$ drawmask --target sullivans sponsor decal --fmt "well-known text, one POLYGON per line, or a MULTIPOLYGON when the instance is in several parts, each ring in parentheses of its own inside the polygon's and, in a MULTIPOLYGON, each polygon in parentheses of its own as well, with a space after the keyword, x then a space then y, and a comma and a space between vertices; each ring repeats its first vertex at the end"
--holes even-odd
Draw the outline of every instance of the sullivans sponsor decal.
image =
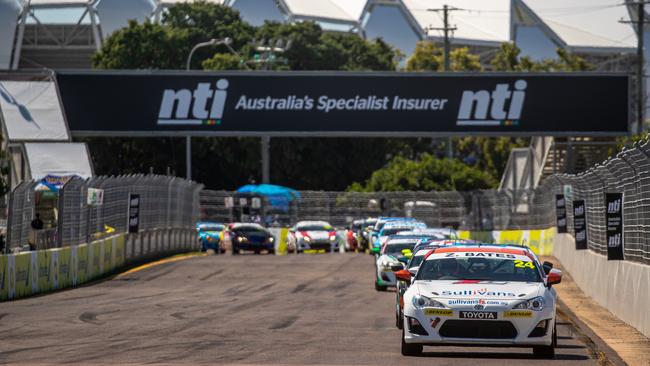
POLYGON ((446 290, 441 292, 442 296, 481 296, 502 297, 517 297, 514 293, 510 292, 500 291, 496 291, 490 290, 483 288, 484 289, 471 290, 467 289, 461 290, 446 290))

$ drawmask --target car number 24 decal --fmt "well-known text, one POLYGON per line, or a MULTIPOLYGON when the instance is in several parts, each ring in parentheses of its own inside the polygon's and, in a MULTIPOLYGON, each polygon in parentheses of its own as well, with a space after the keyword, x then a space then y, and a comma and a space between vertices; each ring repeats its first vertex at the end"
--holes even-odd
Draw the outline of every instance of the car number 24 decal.
POLYGON ((533 263, 520 260, 515 260, 514 263, 515 267, 520 268, 528 268, 533 269, 535 268, 533 263))

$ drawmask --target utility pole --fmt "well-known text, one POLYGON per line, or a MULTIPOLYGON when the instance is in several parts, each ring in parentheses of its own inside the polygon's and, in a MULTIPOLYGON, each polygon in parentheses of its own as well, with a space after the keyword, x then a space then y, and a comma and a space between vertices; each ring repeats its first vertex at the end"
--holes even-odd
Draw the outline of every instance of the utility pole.
MULTIPOLYGON (((428 27, 429 30, 440 30, 443 32, 444 42, 444 71, 446 72, 450 71, 450 59, 451 45, 450 41, 451 33, 458 28, 450 26, 449 21, 449 11, 463 10, 455 7, 449 7, 446 3, 442 9, 428 9, 428 11, 435 12, 443 12, 443 28, 428 27)), ((447 158, 453 158, 453 141, 452 137, 448 137, 446 142, 447 158)))
POLYGON ((650 3, 650 1, 629 2, 628 5, 637 5, 637 14, 638 18, 637 20, 625 21, 621 20, 620 23, 632 23, 636 25, 637 33, 637 68, 636 72, 637 76, 637 128, 635 132, 639 134, 643 132, 645 105, 644 83, 645 79, 644 72, 644 65, 645 61, 644 56, 644 28, 647 23, 645 20, 645 5, 650 3))

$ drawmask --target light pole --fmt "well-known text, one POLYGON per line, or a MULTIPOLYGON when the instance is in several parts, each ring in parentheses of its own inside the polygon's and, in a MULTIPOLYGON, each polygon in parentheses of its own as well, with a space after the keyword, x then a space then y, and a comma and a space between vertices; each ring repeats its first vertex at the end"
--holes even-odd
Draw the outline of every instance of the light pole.
MULTIPOLYGON (((238 55, 232 48, 230 45, 232 44, 232 39, 228 37, 221 40, 215 39, 211 39, 210 41, 204 42, 199 43, 194 46, 188 56, 186 64, 186 70, 189 71, 192 57, 196 50, 200 48, 221 45, 225 45, 230 51, 237 55, 238 55)), ((192 163, 191 156, 192 152, 191 143, 191 136, 187 134, 186 139, 186 179, 191 180, 192 178, 192 163)))

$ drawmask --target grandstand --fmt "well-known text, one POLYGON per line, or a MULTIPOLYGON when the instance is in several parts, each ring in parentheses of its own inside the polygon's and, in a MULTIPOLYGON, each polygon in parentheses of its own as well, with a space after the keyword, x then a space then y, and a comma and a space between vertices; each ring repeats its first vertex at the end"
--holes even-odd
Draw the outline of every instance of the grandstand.
MULTIPOLYGON (((627 69, 636 47, 636 34, 632 26, 621 22, 636 19, 635 9, 616 0, 577 0, 570 2, 562 0, 259 0, 209 0, 239 10, 244 19, 255 25, 262 24, 265 20, 291 22, 310 20, 319 23, 325 30, 354 33, 369 39, 382 38, 408 55, 414 50, 417 41, 427 39, 437 42, 442 42, 442 18, 439 10, 445 5, 450 6, 450 21, 454 28, 452 43, 454 47, 467 46, 487 59, 502 42, 515 42, 527 54, 536 59, 553 57, 557 47, 585 56, 598 65, 601 70, 627 69)), ((0 69, 77 68, 89 68, 91 55, 113 31, 127 24, 129 19, 158 21, 167 8, 185 0, 0 0, 0 69)))

